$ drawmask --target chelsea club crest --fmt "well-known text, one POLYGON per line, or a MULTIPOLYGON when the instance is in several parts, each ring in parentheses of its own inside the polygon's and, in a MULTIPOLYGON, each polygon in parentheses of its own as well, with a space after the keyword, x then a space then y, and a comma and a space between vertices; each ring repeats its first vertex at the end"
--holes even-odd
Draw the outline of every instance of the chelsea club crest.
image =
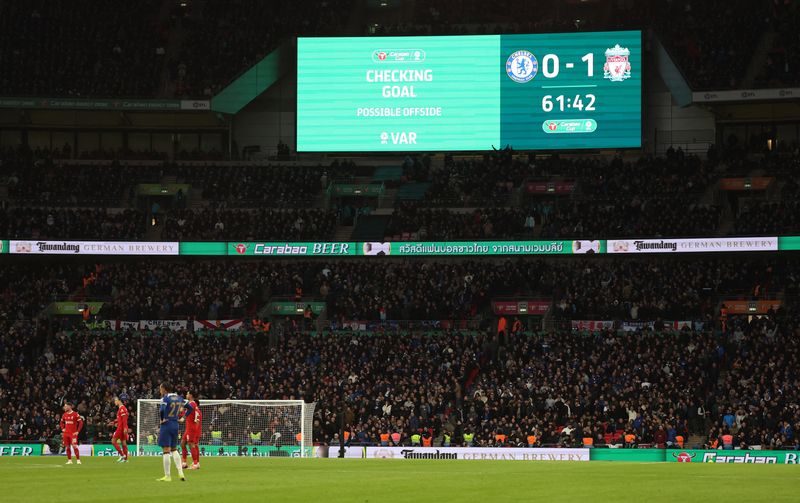
POLYGON ((536 58, 531 52, 524 50, 513 52, 508 58, 506 64, 506 71, 509 78, 518 83, 526 83, 534 78, 538 71, 538 62, 536 58))

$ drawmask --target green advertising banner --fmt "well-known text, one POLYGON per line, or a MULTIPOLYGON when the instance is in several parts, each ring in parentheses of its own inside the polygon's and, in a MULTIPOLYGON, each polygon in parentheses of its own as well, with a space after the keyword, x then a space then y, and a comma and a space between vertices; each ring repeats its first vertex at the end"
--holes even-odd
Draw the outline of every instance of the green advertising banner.
POLYGON ((284 316, 303 315, 306 306, 310 305, 315 316, 318 315, 325 309, 326 303, 324 302, 302 302, 297 303, 289 301, 270 302, 267 308, 270 315, 277 316, 284 316))
POLYGON ((170 183, 168 184, 138 184, 136 187, 136 194, 139 196, 175 196, 179 190, 183 192, 183 194, 188 196, 191 185, 187 184, 170 183))
POLYGON ((666 462, 703 463, 730 463, 753 464, 800 464, 800 451, 790 451, 744 450, 687 450, 668 449, 666 456, 666 462))
POLYGON ((0 457, 10 457, 33 456, 41 456, 43 451, 43 444, 0 444, 0 457))
POLYGON ((800 236, 786 236, 778 238, 778 249, 782 251, 795 251, 800 250, 800 236))
POLYGON ((593 448, 590 453, 590 461, 612 461, 635 462, 665 462, 665 449, 613 449, 593 448))
MULTIPOLYGON (((255 445, 241 446, 219 446, 203 444, 200 447, 201 456, 210 457, 300 457, 300 446, 259 446, 255 445)), ((154 445, 144 445, 139 448, 142 452, 141 456, 160 456, 162 452, 161 447, 154 445)), ((310 458, 313 454, 313 447, 309 445, 306 449, 306 456, 310 458)))
POLYGON ((251 256, 356 256, 356 243, 340 242, 228 242, 227 247, 228 255, 251 256))
POLYGON ((210 102, 206 100, 150 100, 136 99, 132 100, 112 99, 65 98, 0 97, 0 108, 47 109, 71 109, 94 110, 153 110, 157 111, 180 110, 206 111, 210 109, 210 102))
POLYGON ((385 188, 384 184, 380 183, 350 184, 341 184, 335 183, 330 186, 328 190, 331 196, 337 197, 352 196, 378 197, 385 193, 385 188))
MULTIPOLYGON (((93 444, 92 447, 92 456, 98 456, 115 457, 120 456, 112 444, 93 444)), ((132 456, 136 455, 135 450, 133 446, 129 446, 129 455, 132 456)))
POLYGON ((297 151, 343 151, 350 152, 490 150, 510 145, 515 149, 581 149, 641 147, 642 36, 640 31, 455 36, 297 38, 297 151))
POLYGON ((220 256, 227 255, 227 247, 228 243, 222 242, 181 242, 179 245, 179 255, 196 256, 220 256))
POLYGON ((53 302, 49 307, 49 313, 56 315, 82 315, 84 306, 88 305, 92 314, 97 314, 101 309, 105 302, 74 302, 66 301, 64 302, 53 302))
MULTIPOLYGON (((520 241, 506 242, 502 241, 470 242, 403 242, 381 243, 363 243, 360 248, 364 255, 419 256, 453 256, 476 255, 532 255, 592 253, 588 247, 581 250, 580 241, 559 241, 520 241)), ((599 242, 597 242, 597 252, 599 252, 599 242)))
POLYGON ((613 240, 490 241, 362 242, 244 242, 240 241, 220 242, 131 242, 0 240, 0 254, 25 255, 79 254, 84 255, 126 255, 131 256, 160 255, 207 256, 318 257, 387 256, 403 257, 418 256, 477 256, 593 254, 688 253, 755 252, 800 251, 800 236, 751 238, 739 237, 713 238, 613 240))

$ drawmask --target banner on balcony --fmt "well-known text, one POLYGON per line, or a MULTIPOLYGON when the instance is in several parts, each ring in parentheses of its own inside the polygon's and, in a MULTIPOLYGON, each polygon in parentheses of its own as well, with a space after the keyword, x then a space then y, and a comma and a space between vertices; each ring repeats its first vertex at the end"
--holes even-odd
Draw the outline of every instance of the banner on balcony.
POLYGON ((243 319, 232 319, 230 320, 193 320, 193 326, 194 330, 220 330, 235 331, 243 329, 243 319))

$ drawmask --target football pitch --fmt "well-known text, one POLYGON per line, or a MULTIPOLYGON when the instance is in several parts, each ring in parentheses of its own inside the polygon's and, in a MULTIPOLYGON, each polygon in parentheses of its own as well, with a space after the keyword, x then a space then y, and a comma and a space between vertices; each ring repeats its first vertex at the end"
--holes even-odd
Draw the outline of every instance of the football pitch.
POLYGON ((0 502, 15 502, 186 501, 233 502, 266 501, 374 502, 463 501, 580 501, 646 502, 711 501, 798 501, 800 497, 800 465, 709 464, 593 462, 589 463, 496 461, 309 459, 211 458, 203 460, 201 471, 187 471, 187 483, 179 482, 173 465, 173 483, 156 482, 163 473, 159 457, 133 459, 127 464, 116 464, 113 458, 85 457, 81 466, 64 466, 64 457, 33 457, 29 458, 0 458, 0 502))

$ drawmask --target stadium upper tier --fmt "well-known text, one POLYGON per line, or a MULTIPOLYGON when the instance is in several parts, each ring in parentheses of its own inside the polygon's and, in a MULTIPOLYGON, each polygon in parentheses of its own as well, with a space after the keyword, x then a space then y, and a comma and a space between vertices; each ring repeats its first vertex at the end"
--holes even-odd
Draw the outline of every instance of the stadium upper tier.
POLYGON ((171 97, 176 96, 211 97, 240 73, 264 57, 285 39, 299 35, 335 34, 346 20, 352 3, 348 0, 319 0, 299 2, 264 2, 257 0, 178 2, 167 0, 150 0, 131 2, 112 0, 99 4, 86 0, 74 2, 51 2, 38 0, 31 2, 3 2, 0 9, 0 95, 18 96, 123 97, 171 97))
POLYGON ((670 149, 665 157, 644 157, 633 161, 604 157, 561 158, 557 156, 516 155, 505 150, 482 156, 425 156, 373 167, 367 159, 322 165, 233 163, 209 160, 205 166, 155 160, 90 161, 57 159, 50 153, 4 152, 0 183, 8 196, 0 196, 0 239, 66 239, 180 241, 331 241, 429 241, 537 239, 595 239, 656 237, 773 236, 800 233, 797 155, 778 154, 750 159, 737 155, 718 157, 713 151, 707 160, 670 149))
POLYGON ((764 86, 779 86, 797 82, 798 71, 796 30, 798 15, 797 3, 743 0, 720 2, 673 1, 637 2, 581 2, 574 5, 554 0, 505 0, 486 10, 484 2, 473 0, 416 2, 398 22, 372 24, 352 0, 318 0, 298 2, 265 2, 256 0, 177 2, 170 0, 79 2, 51 2, 36 0, 29 2, 2 2, 0 15, 0 96, 133 98, 211 97, 286 40, 298 36, 388 34, 392 35, 562 32, 626 28, 651 29, 660 37, 695 90, 739 88, 763 36, 769 42, 766 60, 757 62, 757 84, 764 86), (366 32, 351 27, 368 25, 366 32))

